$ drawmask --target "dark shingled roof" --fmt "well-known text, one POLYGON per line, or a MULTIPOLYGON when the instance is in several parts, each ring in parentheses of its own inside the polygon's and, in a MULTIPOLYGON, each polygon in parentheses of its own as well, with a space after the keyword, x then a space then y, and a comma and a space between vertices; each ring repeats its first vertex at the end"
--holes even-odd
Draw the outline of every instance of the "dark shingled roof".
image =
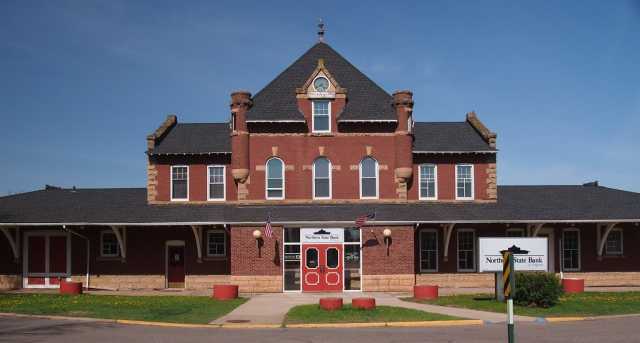
POLYGON ((355 67, 326 43, 319 42, 311 48, 253 97, 253 106, 248 113, 248 121, 278 121, 297 120, 304 121, 304 115, 299 111, 296 96, 296 88, 302 87, 317 66, 320 58, 324 59, 325 66, 341 87, 347 89, 347 103, 339 120, 396 120, 395 112, 392 106, 392 97, 355 67))
POLYGON ((230 139, 230 129, 228 123, 178 123, 171 129, 149 154, 155 155, 164 154, 195 154, 218 153, 224 153, 231 152, 230 139))
POLYGON ((414 128, 414 138, 415 136, 413 152, 448 151, 457 151, 461 152, 472 151, 495 151, 472 126, 472 125, 466 122, 416 122, 414 128))
POLYGON ((19 194, 0 198, 0 224, 27 223, 93 224, 110 223, 138 224, 147 223, 250 223, 263 222, 270 212, 274 223, 299 221, 308 222, 319 221, 350 222, 364 213, 377 212, 376 221, 427 222, 451 222, 558 221, 640 220, 640 194, 603 187, 589 186, 498 186, 498 203, 440 203, 374 204, 286 205, 189 205, 184 204, 150 205, 146 204, 146 188, 124 189, 51 189, 19 194))

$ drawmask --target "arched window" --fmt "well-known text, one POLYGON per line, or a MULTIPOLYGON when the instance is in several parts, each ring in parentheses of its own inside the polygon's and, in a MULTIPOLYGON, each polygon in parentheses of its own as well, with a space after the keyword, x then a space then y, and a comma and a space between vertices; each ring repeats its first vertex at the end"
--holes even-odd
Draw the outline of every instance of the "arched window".
POLYGON ((313 168, 313 199, 330 199, 332 191, 331 182, 331 164, 329 160, 323 157, 320 157, 314 161, 313 168))
POLYGON ((284 186, 285 182, 284 177, 284 165, 283 161, 275 157, 268 160, 266 164, 266 199, 284 199, 284 186))
POLYGON ((370 157, 365 157, 360 164, 360 198, 378 198, 378 162, 374 159, 370 157))

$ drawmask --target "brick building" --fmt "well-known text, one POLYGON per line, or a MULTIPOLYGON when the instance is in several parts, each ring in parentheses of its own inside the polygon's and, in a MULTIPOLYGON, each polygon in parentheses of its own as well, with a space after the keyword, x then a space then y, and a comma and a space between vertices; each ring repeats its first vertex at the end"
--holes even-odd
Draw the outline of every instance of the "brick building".
POLYGON ((61 278, 80 280, 96 288, 208 288, 213 283, 238 283, 242 291, 275 292, 289 291, 408 290, 413 284, 436 283, 442 286, 493 286, 493 275, 478 273, 477 238, 509 236, 548 237, 549 270, 584 277, 589 285, 640 285, 640 252, 632 248, 640 243, 640 194, 603 187, 595 183, 570 186, 497 186, 497 135, 487 128, 473 111, 457 122, 413 122, 414 97, 411 91, 386 92, 321 40, 255 95, 245 91, 232 92, 229 121, 222 123, 182 123, 172 114, 147 139, 147 188, 134 189, 63 189, 54 187, 0 198, 0 288, 55 287, 61 278))

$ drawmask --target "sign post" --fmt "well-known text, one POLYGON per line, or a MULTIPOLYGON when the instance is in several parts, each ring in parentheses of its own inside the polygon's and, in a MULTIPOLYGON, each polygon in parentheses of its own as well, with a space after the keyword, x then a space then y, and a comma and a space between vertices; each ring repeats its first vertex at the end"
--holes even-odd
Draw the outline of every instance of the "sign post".
POLYGON ((513 292, 515 291, 515 283, 513 253, 507 249, 506 251, 501 251, 503 258, 503 283, 504 297, 507 298, 507 319, 508 339, 508 343, 515 343, 514 330, 513 296, 513 292))

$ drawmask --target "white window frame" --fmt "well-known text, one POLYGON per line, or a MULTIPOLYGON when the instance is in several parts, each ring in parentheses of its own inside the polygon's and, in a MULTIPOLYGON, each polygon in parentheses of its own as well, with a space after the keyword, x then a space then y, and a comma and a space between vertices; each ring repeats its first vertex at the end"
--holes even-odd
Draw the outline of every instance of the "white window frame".
POLYGON ((610 252, 608 248, 607 242, 605 242, 605 256, 623 256, 624 250, 624 232, 622 228, 618 228, 616 227, 611 230, 607 238, 607 240, 608 240, 612 232, 620 232, 620 251, 612 251, 610 252))
POLYGON ((189 189, 190 169, 188 165, 172 165, 170 168, 170 197, 171 201, 189 201, 189 189), (176 168, 182 168, 182 167, 186 168, 186 177, 187 175, 186 182, 186 198, 174 198, 173 195, 173 169, 176 168))
POLYGON ((314 100, 316 101, 312 101, 312 121, 312 132, 315 133, 330 133, 332 129, 332 125, 331 106, 331 101, 327 100, 314 100), (316 114, 315 111, 315 103, 317 102, 326 102, 327 104, 328 109, 328 113, 326 116, 328 116, 328 129, 326 130, 316 130, 315 125, 315 120, 314 120, 316 116, 324 116, 326 115, 324 114, 316 114))
POLYGON ((438 178, 437 174, 438 172, 437 168, 437 164, 432 164, 429 163, 425 164, 420 164, 418 167, 418 172, 419 176, 418 180, 419 192, 419 200, 437 200, 438 198, 438 178), (434 168, 434 197, 423 197, 422 194, 422 167, 425 166, 433 166, 434 168))
POLYGON ((522 237, 526 237, 525 229, 523 228, 507 228, 505 232, 505 237, 512 237, 517 238, 522 237), (509 236, 508 233, 510 232, 520 232, 523 234, 520 236, 509 236))
POLYGON ((210 201, 225 201, 226 199, 226 166, 224 165, 208 165, 207 168, 207 200, 210 201), (223 187, 223 197, 221 198, 211 198, 210 190, 211 182, 211 177, 210 168, 212 168, 213 167, 222 167, 223 169, 223 175, 222 173, 223 179, 222 183, 223 187))
POLYGON ((324 157, 319 157, 314 160, 314 161, 312 165, 312 195, 313 199, 318 200, 322 200, 331 199, 332 197, 332 164, 330 160, 328 158, 324 157), (328 169, 329 191, 329 195, 326 197, 317 197, 315 191, 315 185, 316 177, 315 173, 317 172, 315 170, 316 162, 321 159, 325 159, 328 163, 328 169))
POLYGON ((379 162, 374 158, 370 156, 367 156, 362 159, 361 160, 358 166, 359 172, 359 187, 360 199, 378 199, 379 197, 379 162), (372 159, 375 163, 375 166, 376 192, 375 196, 363 196, 363 186, 362 165, 363 161, 368 158, 372 159))
POLYGON ((265 198, 268 200, 281 200, 285 199, 285 172, 286 166, 283 160, 278 157, 269 157, 265 163, 265 198), (274 159, 279 160, 282 165, 282 197, 269 197, 269 190, 279 190, 279 188, 269 188, 268 180, 269 178, 269 170, 268 165, 269 161, 274 159))
POLYGON ((227 234, 225 230, 221 229, 210 229, 212 230, 207 230, 206 235, 206 256, 209 257, 226 257, 227 251, 227 234), (223 245, 223 253, 221 254, 211 254, 209 250, 209 236, 214 233, 222 233, 224 238, 223 245))
POLYGON ((456 229, 456 266, 458 272, 475 272, 477 264, 477 249, 476 236, 475 229, 467 228, 456 229), (473 260, 473 267, 470 269, 464 268, 466 269, 461 269, 460 266, 459 256, 460 238, 459 240, 460 233, 464 232, 471 232, 473 235, 473 248, 472 252, 473 260))
POLYGON ((113 231, 111 230, 102 230, 100 234, 100 256, 103 257, 119 257, 120 255, 120 247, 118 242, 117 237, 113 231), (104 254, 104 235, 106 234, 110 234, 116 237, 116 253, 114 254, 104 254))
POLYGON ((475 182, 474 165, 472 164, 456 164, 455 167, 455 199, 458 200, 474 200, 475 198, 475 182), (458 194, 458 167, 464 167, 462 166, 467 166, 471 167, 470 173, 471 177, 471 196, 469 197, 459 197, 458 194))
POLYGON ((420 272, 438 272, 439 262, 439 239, 438 230, 434 229, 421 229, 419 232, 419 254, 420 272), (422 266, 422 249, 423 251, 422 242, 422 235, 424 232, 435 233, 435 239, 436 243, 435 256, 436 256, 435 263, 435 269, 423 269, 422 266))
POLYGON ((575 228, 565 228, 562 232, 562 236, 561 257, 561 264, 562 270, 567 271, 580 271, 581 269, 581 234, 579 229, 575 228), (577 232, 577 238, 578 242, 577 246, 578 254, 578 264, 577 268, 566 268, 564 264, 565 246, 565 232, 570 232, 568 231, 573 231, 577 232))

